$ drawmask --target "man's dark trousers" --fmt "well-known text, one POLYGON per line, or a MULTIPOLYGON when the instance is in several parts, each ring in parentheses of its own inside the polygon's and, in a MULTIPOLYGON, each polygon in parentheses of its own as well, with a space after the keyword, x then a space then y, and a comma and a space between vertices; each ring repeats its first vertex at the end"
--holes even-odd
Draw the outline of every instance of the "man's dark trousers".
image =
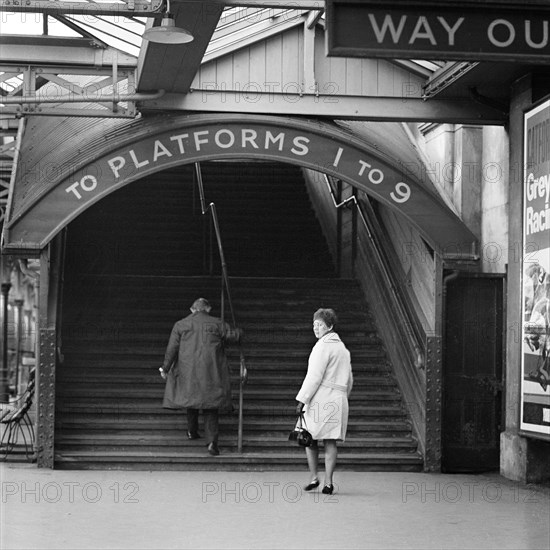
MULTIPOLYGON (((206 441, 207 445, 211 442, 218 443, 219 428, 219 418, 218 409, 203 409, 204 425, 206 441)), ((198 434, 198 425, 199 411, 198 409, 188 408, 187 413, 188 431, 192 434, 198 434)))

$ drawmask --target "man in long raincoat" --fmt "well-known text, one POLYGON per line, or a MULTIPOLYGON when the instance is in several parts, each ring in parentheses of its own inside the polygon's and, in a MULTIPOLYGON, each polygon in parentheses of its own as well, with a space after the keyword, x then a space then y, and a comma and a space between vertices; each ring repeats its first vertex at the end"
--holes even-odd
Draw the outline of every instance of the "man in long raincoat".
POLYGON ((218 455, 219 413, 231 412, 233 408, 231 395, 229 366, 225 352, 225 344, 238 342, 240 337, 240 329, 232 330, 230 326, 219 318, 210 315, 211 307, 207 299, 199 298, 192 305, 191 314, 175 323, 170 336, 161 370, 161 376, 167 380, 162 407, 173 409, 187 408, 188 439, 196 439, 200 437, 198 430, 198 420, 199 410, 203 410, 206 441, 210 455, 218 455))

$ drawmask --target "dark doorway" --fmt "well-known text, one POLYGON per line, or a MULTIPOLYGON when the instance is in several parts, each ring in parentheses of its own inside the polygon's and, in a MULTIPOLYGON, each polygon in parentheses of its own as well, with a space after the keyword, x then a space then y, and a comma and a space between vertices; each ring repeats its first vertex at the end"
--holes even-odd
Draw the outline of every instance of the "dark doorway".
POLYGON ((445 320, 444 324, 442 438, 442 471, 447 472, 479 472, 499 469, 499 459, 502 404, 504 278, 500 275, 463 273, 448 276, 444 298, 445 320))

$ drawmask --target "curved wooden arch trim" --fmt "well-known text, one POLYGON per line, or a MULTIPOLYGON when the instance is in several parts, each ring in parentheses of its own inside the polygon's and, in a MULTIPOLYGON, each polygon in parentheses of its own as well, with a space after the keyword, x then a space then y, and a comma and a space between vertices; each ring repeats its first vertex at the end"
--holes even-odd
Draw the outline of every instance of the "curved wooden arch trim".
POLYGON ((141 125, 132 125, 130 131, 118 133, 115 138, 106 140, 99 148, 95 142, 92 155, 74 151, 70 162, 63 161, 62 165, 78 167, 69 173, 63 173, 46 189, 12 216, 5 225, 3 249, 17 251, 41 249, 67 224, 94 203, 116 190, 147 175, 178 165, 212 160, 235 159, 262 159, 290 163, 340 178, 401 213, 416 227, 431 246, 438 250, 469 254, 477 239, 436 194, 429 191, 408 170, 405 174, 399 159, 390 157, 359 137, 335 125, 320 121, 270 116, 238 115, 208 115, 145 118, 141 125))

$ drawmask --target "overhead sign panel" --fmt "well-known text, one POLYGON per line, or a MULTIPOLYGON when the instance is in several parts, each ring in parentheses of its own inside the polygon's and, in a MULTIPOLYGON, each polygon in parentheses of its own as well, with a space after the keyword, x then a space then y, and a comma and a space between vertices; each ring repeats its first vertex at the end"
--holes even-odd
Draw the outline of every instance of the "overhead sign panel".
POLYGON ((507 1, 495 2, 420 1, 416 2, 399 0, 388 3, 382 1, 360 0, 327 0, 327 54, 332 56, 406 58, 442 60, 470 60, 536 62, 550 62, 550 2, 541 3, 536 0, 517 2, 507 1))

